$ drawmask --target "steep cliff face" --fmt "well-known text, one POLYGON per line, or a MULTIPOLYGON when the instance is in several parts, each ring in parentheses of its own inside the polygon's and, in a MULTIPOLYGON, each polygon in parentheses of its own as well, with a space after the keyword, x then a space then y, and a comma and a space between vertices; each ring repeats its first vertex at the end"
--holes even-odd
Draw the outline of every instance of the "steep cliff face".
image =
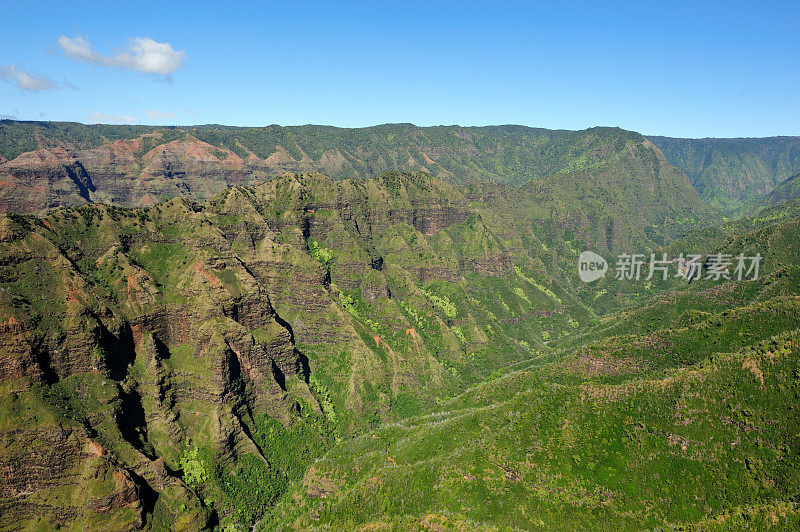
POLYGON ((120 464, 79 424, 52 415, 46 398, 38 389, 7 395, 2 398, 2 411, 13 414, 5 419, 2 440, 3 448, 0 452, 0 508, 3 514, 3 529, 13 529, 24 523, 49 529, 59 522, 69 522, 85 528, 136 529, 143 525, 147 496, 135 479, 135 474, 120 464))
POLYGON ((5 211, 28 212, 63 205, 76 205, 91 201, 91 196, 97 189, 82 164, 78 159, 76 152, 67 145, 60 144, 54 147, 25 153, 11 161, 0 163, 0 208, 5 211))
POLYGON ((151 205, 163 198, 179 196, 203 199, 228 187, 264 177, 269 170, 263 161, 246 163, 231 151, 217 148, 193 138, 166 142, 160 134, 152 134, 129 140, 121 140, 94 148, 79 150, 65 144, 24 153, 12 161, 0 165, 3 186, 0 190, 0 208, 6 211, 30 212, 62 205, 75 205, 88 202, 113 203, 124 205, 151 205))
MULTIPOLYGON (((4 385, 13 390, 8 408, 14 410, 13 401, 38 401, 41 411, 52 418, 49 425, 22 426, 5 433, 4 463, 13 471, 2 480, 11 515, 23 522, 38 518, 50 523, 86 523, 107 517, 131 520, 125 526, 141 525, 144 511, 152 522, 186 520, 190 529, 204 525, 212 514, 174 472, 179 469, 182 449, 204 447, 222 463, 234 464, 243 455, 262 456, 241 419, 256 410, 287 421, 296 403, 287 392, 285 382, 304 371, 289 330, 280 323, 266 293, 233 255, 221 235, 201 228, 196 213, 179 202, 157 222, 128 212, 120 217, 106 210, 63 211, 42 221, 4 219, 2 244, 4 300, 3 343, 0 360, 4 385), (67 474, 75 469, 98 480, 97 492, 111 493, 80 508, 82 483, 67 474), (164 223, 173 226, 179 222, 191 226, 190 238, 175 231, 149 236, 146 226, 164 223), (49 454, 31 455, 30 441, 52 442, 49 454), (59 489, 73 490, 75 495, 64 498, 56 495, 59 489), (72 426, 45 437, 51 426, 72 426), (107 449, 92 459, 92 444, 107 449)), ((301 396, 307 388, 302 378, 295 384, 301 396)))

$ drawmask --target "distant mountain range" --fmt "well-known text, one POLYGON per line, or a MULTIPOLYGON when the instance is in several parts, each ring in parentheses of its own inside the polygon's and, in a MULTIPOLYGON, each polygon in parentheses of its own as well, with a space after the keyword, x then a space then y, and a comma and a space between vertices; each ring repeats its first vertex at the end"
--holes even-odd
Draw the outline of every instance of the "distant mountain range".
MULTIPOLYGON (((314 126, 244 128, 212 125, 180 127, 90 125, 58 122, 23 122, 0 120, 0 209, 19 212, 92 201, 125 205, 148 205, 177 195, 201 200, 234 184, 254 185, 285 172, 317 171, 337 179, 373 177, 389 170, 424 171, 451 182, 495 181, 517 186, 556 175, 582 174, 591 175, 611 169, 626 146, 644 145, 644 136, 615 128, 593 128, 582 131, 548 130, 518 126, 461 127, 457 126, 418 127, 410 124, 391 124, 355 129, 314 126)), ((724 213, 732 213, 757 200, 800 169, 800 137, 779 137, 759 139, 683 139, 648 137, 670 162, 686 174, 703 201, 724 213)))
POLYGON ((793 175, 781 183, 767 195, 757 201, 753 210, 759 211, 762 209, 780 205, 794 200, 800 198, 800 172, 793 175))
POLYGON ((725 213, 740 212, 750 204, 755 202, 800 169, 800 137, 739 138, 725 139, 686 139, 651 136, 650 140, 663 152, 668 161, 682 170, 690 179, 703 200, 713 207, 725 213))

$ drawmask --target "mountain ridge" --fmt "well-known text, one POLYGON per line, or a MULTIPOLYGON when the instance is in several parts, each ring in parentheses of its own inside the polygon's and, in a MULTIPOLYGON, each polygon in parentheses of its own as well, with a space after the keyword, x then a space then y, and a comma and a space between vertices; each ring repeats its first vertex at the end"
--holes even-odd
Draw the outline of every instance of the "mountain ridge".
MULTIPOLYGON (((200 201, 232 185, 254 185, 287 172, 320 172, 337 179, 373 177, 389 170, 424 171, 450 182, 495 181, 520 186, 528 182, 568 174, 598 175, 632 157, 650 158, 656 163, 638 164, 636 179, 658 179, 659 167, 672 174, 657 148, 641 135, 616 128, 592 128, 578 132, 545 130, 514 126, 471 128, 456 126, 421 128, 411 125, 388 125, 359 129, 307 126, 292 128, 150 128, 143 126, 85 126, 76 124, 0 122, 0 139, 25 138, 39 146, 39 150, 27 151, 0 165, 0 210, 30 212, 60 205, 73 205, 88 202, 135 206, 180 195, 200 201)), ((633 176, 628 168, 621 173, 633 176)))
MULTIPOLYGON (((144 126, 89 125, 60 122, 26 122, 3 120, 0 125, 0 172, 7 187, 16 183, 7 164, 24 153, 43 149, 66 148, 78 159, 81 152, 95 150, 118 142, 139 144, 134 156, 142 157, 140 151, 191 138, 210 145, 209 154, 226 158, 233 155, 245 162, 245 173, 260 179, 277 176, 283 171, 317 171, 337 178, 374 176, 388 170, 427 171, 446 179, 459 181, 486 180, 504 181, 518 186, 530 181, 569 171, 577 164, 592 165, 614 150, 614 143, 624 139, 638 141, 647 138, 664 154, 668 162, 685 173, 704 201, 726 213, 741 211, 744 205, 771 191, 774 187, 800 168, 800 137, 782 136, 777 137, 722 139, 718 138, 684 139, 656 136, 645 136, 618 128, 600 126, 578 131, 545 129, 519 125, 477 126, 417 126, 408 123, 384 124, 359 128, 314 125, 249 127, 223 126, 215 124, 191 126, 144 126)), ((22 211, 60 203, 57 198, 43 201, 20 200, 22 211)), ((182 194, 178 188, 162 185, 149 193, 156 198, 182 194)), ((226 178, 206 189, 192 192, 207 197, 231 182, 226 178)), ((125 202, 111 192, 97 197, 100 202, 125 202)), ((37 185, 47 188, 58 176, 41 176, 37 185)), ((130 168, 116 177, 140 177, 130 168)), ((80 198, 80 189, 71 192, 80 198)), ((188 183, 189 189, 198 184, 188 183)), ((22 195, 36 195, 29 191, 22 195)))

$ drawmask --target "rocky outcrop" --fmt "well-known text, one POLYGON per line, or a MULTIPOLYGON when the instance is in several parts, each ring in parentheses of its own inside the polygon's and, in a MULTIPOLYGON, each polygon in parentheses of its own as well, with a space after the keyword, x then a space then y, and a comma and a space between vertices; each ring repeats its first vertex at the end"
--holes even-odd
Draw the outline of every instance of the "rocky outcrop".
POLYGON ((0 211, 31 212, 63 205, 76 205, 89 202, 113 203, 127 206, 144 205, 157 198, 180 196, 198 199, 204 199, 232 185, 250 183, 278 173, 270 170, 269 166, 259 159, 244 161, 231 151, 221 149, 192 138, 161 144, 142 154, 143 149, 153 142, 152 135, 135 139, 118 141, 95 148, 79 150, 63 144, 22 154, 11 161, 0 163, 0 211))
POLYGON ((144 524, 144 504, 142 486, 125 468, 119 466, 102 445, 90 438, 82 427, 57 424, 51 425, 34 420, 33 427, 20 427, 0 434, 3 449, 0 453, 0 509, 3 515, 3 527, 13 527, 15 523, 39 523, 43 525, 74 522, 90 528, 110 526, 128 530, 138 529, 144 524))
POLYGON ((11 161, 0 163, 0 209, 4 211, 21 212, 29 212, 62 205, 77 205, 91 201, 92 195, 97 190, 94 183, 74 150, 63 144, 56 147, 25 153, 11 161))

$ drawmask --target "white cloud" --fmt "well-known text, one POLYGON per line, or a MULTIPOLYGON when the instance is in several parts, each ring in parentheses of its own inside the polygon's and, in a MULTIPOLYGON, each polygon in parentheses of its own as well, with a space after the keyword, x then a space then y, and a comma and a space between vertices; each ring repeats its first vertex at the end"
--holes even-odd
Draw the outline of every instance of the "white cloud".
POLYGON ((37 73, 27 72, 18 69, 13 65, 9 66, 0 66, 0 78, 7 82, 15 85, 22 90, 35 92, 57 88, 59 84, 45 76, 37 73))
POLYGON ((97 111, 93 111, 87 119, 89 123, 119 124, 126 124, 131 125, 140 123, 139 122, 136 116, 130 115, 113 115, 107 114, 97 111))
POLYGON ((57 41, 63 52, 68 58, 100 65, 124 68, 146 73, 152 73, 167 76, 182 68, 187 52, 174 50, 170 43, 160 43, 148 37, 133 37, 125 49, 113 55, 103 55, 93 49, 88 40, 81 36, 71 38, 61 35, 57 41))
POLYGON ((175 119, 176 117, 175 113, 171 112, 165 112, 158 110, 147 110, 146 112, 148 116, 154 119, 160 120, 169 119, 175 119))

